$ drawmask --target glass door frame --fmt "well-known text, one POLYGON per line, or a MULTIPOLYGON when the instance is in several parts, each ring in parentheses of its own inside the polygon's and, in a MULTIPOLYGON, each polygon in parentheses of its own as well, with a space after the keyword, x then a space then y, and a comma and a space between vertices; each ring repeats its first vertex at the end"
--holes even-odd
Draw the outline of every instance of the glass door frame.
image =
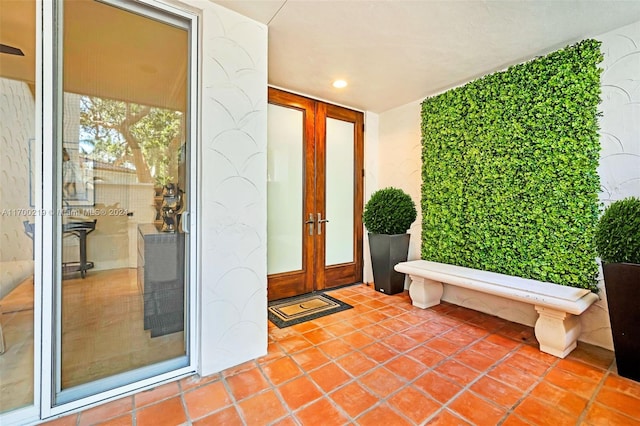
MULTIPOLYGON (((36 246, 36 299, 35 312, 41 312, 42 326, 36 328, 35 357, 36 381, 34 390, 36 405, 41 401, 40 418, 44 419, 111 399, 116 399, 151 386, 195 373, 199 361, 198 357, 197 292, 198 263, 197 212, 197 196, 188 197, 189 224, 188 271, 185 297, 188 308, 185 327, 187 366, 128 384, 80 398, 66 403, 55 405, 56 393, 54 387, 56 340, 56 323, 59 310, 55 309, 56 302, 55 287, 60 269, 57 255, 60 251, 61 238, 58 231, 61 217, 56 214, 58 188, 61 184, 61 177, 57 170, 58 142, 61 138, 62 128, 60 124, 62 105, 62 61, 60 45, 62 38, 62 31, 57 7, 62 1, 53 2, 38 0, 41 33, 37 38, 41 47, 36 66, 37 83, 36 120, 37 147, 42 149, 40 158, 41 167, 36 181, 42 189, 36 193, 36 205, 39 210, 51 213, 36 216, 36 246)), ((196 13, 153 0, 106 0, 108 4, 119 7, 128 6, 141 7, 147 10, 155 8, 185 18, 190 22, 189 81, 189 117, 187 121, 189 187, 192 194, 198 194, 198 182, 197 153, 199 149, 199 126, 198 113, 200 80, 198 71, 200 67, 199 42, 199 17, 196 13)))

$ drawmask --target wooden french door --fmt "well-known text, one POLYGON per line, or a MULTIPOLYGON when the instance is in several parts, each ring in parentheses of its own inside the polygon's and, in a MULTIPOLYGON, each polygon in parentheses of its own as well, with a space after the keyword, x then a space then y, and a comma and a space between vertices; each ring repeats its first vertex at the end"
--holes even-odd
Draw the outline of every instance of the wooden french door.
POLYGON ((268 299, 274 300, 362 281, 362 276, 363 139, 363 113, 274 89, 269 87, 268 139, 268 299))

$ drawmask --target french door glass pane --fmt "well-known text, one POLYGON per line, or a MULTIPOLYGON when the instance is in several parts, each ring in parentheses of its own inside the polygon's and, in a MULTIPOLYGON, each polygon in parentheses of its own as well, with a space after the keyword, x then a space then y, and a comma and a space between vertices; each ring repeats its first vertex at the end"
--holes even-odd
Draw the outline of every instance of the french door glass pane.
POLYGON ((93 382, 93 388, 58 399, 58 403, 124 384, 187 365, 185 325, 186 250, 189 235, 182 231, 180 220, 189 191, 186 163, 188 132, 184 125, 187 121, 189 41, 188 22, 178 25, 166 23, 158 11, 147 11, 152 17, 101 2, 85 0, 68 0, 63 2, 63 91, 62 140, 58 141, 61 269, 57 292, 57 328, 56 387, 57 393, 93 382), (170 364, 160 372, 156 366, 169 360, 178 360, 170 364), (106 380, 118 375, 118 380, 106 380))
POLYGON ((302 259, 303 227, 301 223, 303 215, 303 153, 304 141, 303 137, 304 121, 304 115, 302 111, 272 104, 268 104, 268 111, 268 215, 268 274, 302 270, 302 259))
POLYGON ((325 262, 327 266, 350 262, 354 262, 354 251, 353 242, 354 226, 353 222, 354 212, 354 126, 355 124, 327 117, 326 126, 326 217, 329 221, 326 225, 326 247, 325 262))
POLYGON ((0 62, 0 394, 0 413, 31 405, 34 401, 34 260, 33 241, 35 226, 35 163, 36 159, 35 130, 35 30, 36 26, 35 1, 24 1, 0 2, 0 40, 11 48, 20 50, 20 54, 1 53, 0 62))

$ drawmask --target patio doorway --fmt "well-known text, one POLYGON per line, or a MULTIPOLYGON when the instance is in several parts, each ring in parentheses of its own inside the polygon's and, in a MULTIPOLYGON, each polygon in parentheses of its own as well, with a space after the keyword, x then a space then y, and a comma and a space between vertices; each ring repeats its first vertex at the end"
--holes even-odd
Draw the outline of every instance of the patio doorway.
POLYGON ((362 242, 363 168, 363 113, 275 89, 269 87, 268 135, 268 299, 274 300, 362 281, 362 242))

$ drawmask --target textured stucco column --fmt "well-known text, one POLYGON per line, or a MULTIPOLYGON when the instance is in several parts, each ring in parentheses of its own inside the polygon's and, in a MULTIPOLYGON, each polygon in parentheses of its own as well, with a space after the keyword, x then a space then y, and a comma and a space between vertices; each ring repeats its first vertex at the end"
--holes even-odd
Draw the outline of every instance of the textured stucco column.
POLYGON ((411 282, 409 289, 409 294, 412 300, 412 305, 423 309, 440 304, 440 302, 443 292, 443 286, 441 282, 428 279, 414 275, 410 275, 411 282))
POLYGON ((579 317, 569 313, 547 308, 536 305, 534 309, 539 313, 539 317, 535 325, 535 335, 540 345, 540 351, 562 358, 566 357, 577 345, 577 340, 581 330, 581 325, 579 317))

